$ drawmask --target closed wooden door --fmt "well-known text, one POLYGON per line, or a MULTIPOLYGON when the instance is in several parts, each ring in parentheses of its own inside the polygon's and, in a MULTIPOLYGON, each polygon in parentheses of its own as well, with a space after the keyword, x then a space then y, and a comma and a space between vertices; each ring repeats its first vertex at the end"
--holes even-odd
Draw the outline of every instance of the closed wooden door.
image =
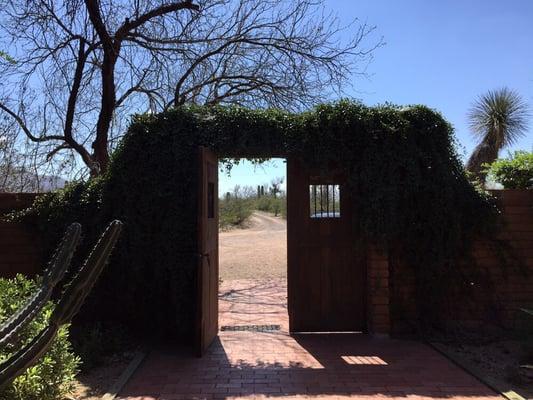
POLYGON ((345 186, 342 173, 314 171, 296 159, 289 159, 287 168, 288 266, 288 292, 289 326, 291 332, 325 332, 362 331, 366 330, 365 319, 365 295, 366 279, 365 256, 353 232, 351 201, 345 186))
POLYGON ((199 192, 198 197, 199 201, 198 224, 198 272, 197 276, 198 290, 196 341, 197 352, 199 356, 203 355, 218 333, 218 280, 219 276, 218 247, 218 160, 216 154, 202 146, 199 150, 199 192))

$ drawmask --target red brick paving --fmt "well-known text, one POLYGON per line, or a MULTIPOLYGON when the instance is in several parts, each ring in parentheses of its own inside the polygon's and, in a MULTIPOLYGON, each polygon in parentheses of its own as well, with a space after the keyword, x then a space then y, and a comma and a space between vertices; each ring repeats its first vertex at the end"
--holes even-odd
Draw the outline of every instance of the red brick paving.
POLYGON ((125 387, 118 399, 128 400, 261 399, 273 398, 331 400, 344 399, 441 399, 500 400, 498 395, 427 346, 419 342, 373 338, 360 334, 303 335, 291 337, 287 334, 286 287, 283 280, 264 280, 260 281, 226 281, 221 286, 220 309, 220 325, 279 324, 282 331, 266 332, 221 332, 205 356, 200 359, 183 350, 161 350, 153 351, 125 387))

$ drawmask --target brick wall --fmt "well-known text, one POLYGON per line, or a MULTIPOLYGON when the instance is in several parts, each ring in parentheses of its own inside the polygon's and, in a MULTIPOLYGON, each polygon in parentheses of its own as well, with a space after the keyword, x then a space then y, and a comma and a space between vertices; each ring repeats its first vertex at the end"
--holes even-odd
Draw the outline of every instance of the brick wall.
POLYGON ((489 272, 495 302, 496 314, 489 308, 491 304, 485 303, 485 309, 476 310, 478 319, 496 318, 503 326, 512 327, 520 323, 527 318, 526 314, 520 311, 521 307, 533 308, 533 190, 505 190, 493 192, 497 197, 501 206, 503 216, 504 228, 500 237, 512 246, 512 253, 517 259, 510 259, 507 268, 503 267, 494 256, 490 249, 490 244, 483 242, 478 243, 474 254, 478 264, 489 272))
POLYGON ((368 327, 369 332, 376 335, 389 335, 391 328, 389 306, 389 266, 387 254, 385 250, 371 245, 367 258, 367 282, 368 286, 367 291, 368 327))
MULTIPOLYGON (((21 223, 3 222, 0 221, 0 277, 11 278, 18 273, 32 276, 41 271, 43 264, 43 251, 39 237, 32 227, 21 223)), ((0 193, 0 216, 11 211, 19 210, 30 207, 38 194, 32 193, 0 193)))
POLYGON ((7 278, 11 278, 18 273, 22 273, 31 277, 41 271, 43 259, 43 252, 38 235, 32 229, 25 225, 18 223, 14 223, 0 222, 0 277, 7 278))
MULTIPOLYGON (((473 255, 477 266, 482 274, 483 284, 474 285, 465 292, 450 295, 448 321, 450 325, 476 326, 493 324, 509 328, 517 327, 527 320, 526 314, 520 311, 521 307, 533 308, 533 190, 502 190, 493 192, 498 201, 502 214, 503 228, 499 237, 510 245, 512 257, 506 256, 506 262, 502 262, 494 253, 494 246, 487 242, 481 241, 475 244, 473 255)), ((407 333, 413 330, 417 312, 414 291, 415 283, 413 270, 407 266, 399 264, 398 257, 389 256, 391 329, 393 333, 407 333)))

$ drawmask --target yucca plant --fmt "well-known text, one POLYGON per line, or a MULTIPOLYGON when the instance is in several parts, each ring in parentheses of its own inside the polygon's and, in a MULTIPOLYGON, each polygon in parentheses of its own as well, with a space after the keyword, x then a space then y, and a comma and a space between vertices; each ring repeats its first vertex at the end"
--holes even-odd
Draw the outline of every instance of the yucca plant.
POLYGON ((524 136, 528 128, 528 119, 531 113, 527 104, 518 93, 507 88, 503 88, 493 91, 489 91, 477 99, 470 110, 468 116, 470 128, 474 136, 480 140, 467 162, 466 169, 484 184, 487 174, 484 164, 490 164, 497 159, 500 150, 515 143, 519 139, 524 136))

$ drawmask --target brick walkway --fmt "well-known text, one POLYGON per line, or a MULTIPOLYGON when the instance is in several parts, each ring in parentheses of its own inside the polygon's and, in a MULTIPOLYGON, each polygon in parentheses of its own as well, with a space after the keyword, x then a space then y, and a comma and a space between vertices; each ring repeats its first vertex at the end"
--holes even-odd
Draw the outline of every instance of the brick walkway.
POLYGON ((258 399, 274 398, 327 400, 340 399, 386 398, 421 399, 437 398, 478 400, 482 399, 499 400, 500 397, 426 345, 417 342, 381 339, 356 334, 306 335, 292 337, 287 334, 286 289, 284 281, 278 280, 260 281, 227 281, 222 284, 220 300, 220 326, 267 325, 280 325, 280 331, 223 331, 204 358, 198 359, 183 351, 173 350, 158 350, 151 353, 123 390, 119 398, 131 400, 258 399))

